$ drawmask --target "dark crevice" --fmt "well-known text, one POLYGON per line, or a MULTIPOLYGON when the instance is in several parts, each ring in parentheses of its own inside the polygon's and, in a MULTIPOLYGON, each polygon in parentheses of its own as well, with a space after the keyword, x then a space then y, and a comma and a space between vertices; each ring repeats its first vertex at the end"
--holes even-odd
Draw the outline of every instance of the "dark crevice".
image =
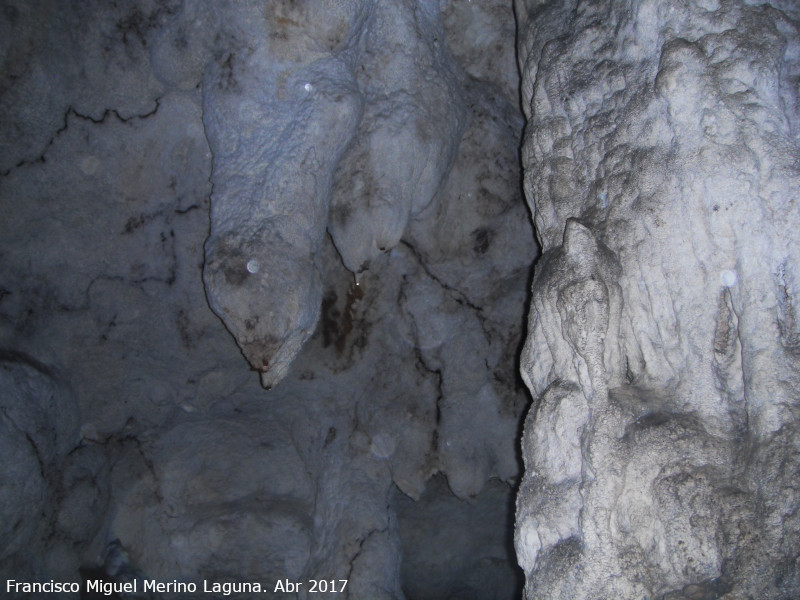
POLYGON ((400 243, 411 251, 417 262, 428 276, 444 289, 450 292, 450 296, 459 304, 470 308, 474 311, 482 318, 483 308, 472 303, 468 298, 464 292, 444 282, 440 279, 429 269, 422 256, 412 244, 405 240, 401 240, 400 243))
POLYGON ((417 364, 422 370, 422 372, 428 375, 434 375, 436 378, 436 401, 435 426, 432 437, 432 452, 438 452, 439 440, 439 430, 442 418, 442 403, 444 398, 443 385, 443 374, 441 368, 433 368, 428 365, 425 360, 421 349, 415 346, 414 350, 417 364))
POLYGON ((196 204, 192 204, 184 209, 176 209, 175 208, 174 213, 178 215, 183 215, 188 213, 194 210, 201 209, 200 205, 196 204))
POLYGON ((27 439, 33 449, 37 459, 39 466, 40 472, 42 479, 46 479, 45 470, 45 466, 38 446, 28 432, 25 432, 26 439, 27 439))
POLYGON ((3 171, 0 176, 5 177, 9 176, 14 169, 22 168, 29 165, 46 163, 46 155, 55 142, 62 133, 68 129, 68 120, 71 115, 82 120, 90 122, 94 124, 101 124, 105 122, 108 117, 112 116, 122 123, 127 123, 134 120, 144 120, 156 114, 160 106, 161 96, 155 99, 155 107, 149 112, 138 115, 133 115, 129 117, 124 117, 119 113, 117 109, 105 109, 100 118, 94 118, 89 115, 84 115, 80 113, 71 106, 64 112, 62 126, 58 128, 50 139, 45 145, 38 157, 31 159, 21 159, 13 168, 3 171))
POLYGON ((31 436, 29 432, 20 427, 8 412, 8 410, 4 407, 0 407, 3 415, 14 428, 21 433, 24 434, 28 442, 33 450, 38 462, 41 478, 46 481, 46 473, 45 464, 38 446, 34 439, 31 436))
POLYGON ((358 548, 349 562, 349 569, 346 578, 349 582, 351 579, 353 570, 354 570, 356 561, 363 553, 365 544, 370 540, 373 535, 377 534, 386 533, 388 530, 388 526, 383 528, 378 528, 370 530, 367 534, 360 539, 358 548))

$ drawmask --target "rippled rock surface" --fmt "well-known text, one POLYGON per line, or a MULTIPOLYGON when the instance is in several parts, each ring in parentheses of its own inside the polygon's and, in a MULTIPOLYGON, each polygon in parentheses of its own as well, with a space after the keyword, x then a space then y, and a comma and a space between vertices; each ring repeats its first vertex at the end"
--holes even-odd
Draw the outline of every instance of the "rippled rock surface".
POLYGON ((799 12, 795 3, 699 2, 520 2, 515 3, 520 26, 518 45, 526 126, 523 153, 525 188, 544 253, 536 268, 522 374, 534 397, 522 440, 526 474, 518 495, 516 549, 527 578, 526 598, 791 598, 800 594, 800 526, 796 480, 800 474, 800 360, 797 315, 800 286, 798 99, 799 12))

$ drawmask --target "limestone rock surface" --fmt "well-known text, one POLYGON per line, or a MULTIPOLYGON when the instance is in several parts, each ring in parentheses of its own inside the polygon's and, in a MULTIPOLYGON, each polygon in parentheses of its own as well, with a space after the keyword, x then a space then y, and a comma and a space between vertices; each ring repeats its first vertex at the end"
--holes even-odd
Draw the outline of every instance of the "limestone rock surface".
POLYGON ((428 207, 438 195, 455 157, 466 115, 457 68, 447 55, 444 31, 436 3, 371 2, 303 3, 287 2, 233 2, 205 10, 218 39, 203 78, 205 128, 213 155, 211 232, 206 244, 205 284, 211 308, 222 318, 253 368, 260 371, 266 388, 283 379, 289 365, 316 327, 322 295, 321 248, 327 229, 346 267, 358 277, 380 254, 394 248, 402 239, 409 219, 428 207))
POLYGON ((2 351, 0 355, 0 388, 3 392, 0 402, 0 448, 3 458, 0 470, 0 535, 4 541, 3 548, 0 552, 0 572, 15 573, 20 577, 36 577, 44 574, 40 556, 48 553, 49 522, 56 517, 58 505, 67 491, 61 486, 60 473, 69 452, 77 443, 79 418, 78 410, 70 391, 51 368, 33 358, 20 352, 2 351))
POLYGON ((527 578, 526 598, 790 598, 800 594, 797 497, 800 378, 796 321, 800 267, 798 105, 800 14, 795 3, 701 2, 540 2, 519 0, 515 4, 520 30, 518 45, 526 126, 523 151, 525 188, 543 250, 533 283, 527 342, 522 354, 522 375, 534 396, 522 442, 526 473, 518 495, 516 549, 527 578))
POLYGON ((491 29, 511 8, 498 0, 466 12, 459 2, 215 2, 142 0, 67 4, 38 0, 6 3, 0 14, 4 62, 0 90, 0 349, 35 361, 3 372, 0 400, 41 412, 30 426, 12 428, 4 415, 0 443, 14 460, 0 461, 10 497, 3 505, 3 523, 20 524, 0 558, 0 576, 73 580, 87 573, 182 582, 348 579, 347 595, 292 593, 284 597, 413 600, 437 585, 438 573, 403 568, 404 545, 425 522, 440 525, 455 539, 476 532, 469 556, 459 551, 450 582, 477 564, 487 576, 470 579, 470 594, 513 598, 519 579, 497 585, 503 573, 515 574, 511 549, 502 536, 520 467, 515 440, 527 396, 516 370, 530 266, 538 252, 519 184, 518 142, 523 121, 509 87, 514 78, 512 25, 491 29), (430 486, 440 505, 474 508, 450 511, 423 500, 430 486), (28 387, 55 395, 40 405, 28 387))

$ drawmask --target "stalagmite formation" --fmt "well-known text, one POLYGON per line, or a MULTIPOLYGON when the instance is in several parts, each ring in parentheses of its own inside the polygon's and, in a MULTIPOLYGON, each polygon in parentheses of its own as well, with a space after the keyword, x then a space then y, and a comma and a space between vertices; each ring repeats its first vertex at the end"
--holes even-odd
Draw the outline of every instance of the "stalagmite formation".
POLYGON ((523 149, 525 188, 544 253, 535 271, 527 342, 522 354, 522 374, 534 397, 522 440, 526 473, 518 495, 516 548, 527 578, 526 598, 790 598, 800 593, 800 521, 798 517, 800 359, 797 352, 800 267, 798 105, 800 10, 790 1, 755 6, 745 2, 520 2, 516 2, 524 111, 528 120, 523 149))

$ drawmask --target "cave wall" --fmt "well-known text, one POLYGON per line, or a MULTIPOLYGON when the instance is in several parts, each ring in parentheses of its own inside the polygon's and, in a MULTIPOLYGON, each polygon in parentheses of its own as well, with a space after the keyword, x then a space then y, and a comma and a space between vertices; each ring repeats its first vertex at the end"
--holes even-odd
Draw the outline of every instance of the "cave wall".
MULTIPOLYGON (((476 598, 516 594, 514 571, 502 562, 507 540, 479 515, 507 516, 499 505, 518 480, 517 427, 527 400, 516 373, 529 271, 538 249, 519 188, 517 86, 512 12, 505 2, 205 2, 148 0, 75 4, 5 1, 0 12, 0 362, 3 522, 2 577, 74 580, 81 565, 169 580, 273 581, 278 578, 349 577, 348 598, 413 598, 447 593, 476 598), (425 570, 422 556, 446 560, 447 570, 425 570)), ((520 374, 534 396, 521 442, 525 469, 517 500, 516 548, 529 598, 793 598, 800 594, 797 507, 798 289, 798 12, 793 2, 516 1, 517 53, 522 80, 524 186, 544 254, 537 263, 520 374)))
POLYGON ((522 374, 534 397, 521 440, 526 468, 517 503, 516 549, 526 576, 526 598, 795 598, 800 592, 800 521, 798 515, 800 361, 797 320, 800 268, 798 106, 800 12, 793 2, 750 3, 732 0, 561 2, 518 0, 515 4, 519 26, 518 50, 526 124, 523 153, 525 191, 544 253, 535 268, 527 342, 522 353, 522 374))
POLYGON ((516 371, 529 273, 538 250, 519 184, 518 141, 523 120, 517 108, 512 9, 506 2, 194 2, 181 0, 72 3, 41 0, 3 3, 0 21, 3 69, 0 81, 0 434, 5 460, 0 461, 3 518, 14 534, 0 556, 0 578, 76 581, 81 566, 114 578, 133 576, 169 581, 252 581, 350 579, 345 598, 398 599, 435 586, 436 571, 405 584, 402 553, 430 546, 436 527, 421 532, 415 502, 422 499, 454 540, 476 528, 486 543, 451 553, 450 576, 464 597, 484 597, 504 572, 509 578, 503 593, 514 594, 516 579, 506 538, 509 501, 520 470, 515 436, 528 397, 516 371), (480 520, 487 502, 500 522, 495 530, 480 520))

